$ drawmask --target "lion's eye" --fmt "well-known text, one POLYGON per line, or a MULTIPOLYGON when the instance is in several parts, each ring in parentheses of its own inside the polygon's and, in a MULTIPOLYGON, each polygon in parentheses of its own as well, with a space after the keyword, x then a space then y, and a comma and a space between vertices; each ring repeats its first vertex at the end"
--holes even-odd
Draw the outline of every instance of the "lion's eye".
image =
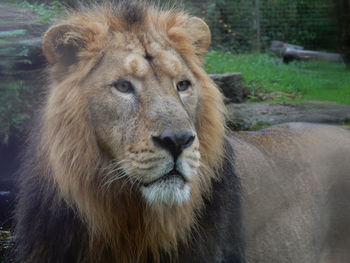
POLYGON ((112 87, 120 92, 125 93, 133 93, 134 91, 134 87, 130 81, 124 79, 120 79, 118 80, 112 84, 112 87))
POLYGON ((188 90, 188 88, 192 85, 190 81, 188 80, 181 80, 183 81, 179 81, 176 86, 178 91, 181 92, 188 90))

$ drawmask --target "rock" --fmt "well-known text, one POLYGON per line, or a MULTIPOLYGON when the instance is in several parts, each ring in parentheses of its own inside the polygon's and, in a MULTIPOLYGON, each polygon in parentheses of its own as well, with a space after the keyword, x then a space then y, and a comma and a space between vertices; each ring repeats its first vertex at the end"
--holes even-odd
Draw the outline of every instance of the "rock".
POLYGON ((228 122, 229 127, 234 130, 253 130, 272 125, 287 122, 308 122, 319 123, 338 124, 340 125, 350 121, 350 106, 346 105, 341 105, 328 102, 310 101, 302 104, 294 105, 266 104, 267 103, 245 104, 237 104, 231 103, 227 105, 229 113, 228 122))
POLYGON ((242 73, 228 73, 224 74, 210 74, 209 76, 213 79, 216 84, 222 91, 226 98, 226 102, 231 102, 240 103, 245 101, 248 97, 250 93, 249 89, 245 86, 244 80, 241 74, 242 73))

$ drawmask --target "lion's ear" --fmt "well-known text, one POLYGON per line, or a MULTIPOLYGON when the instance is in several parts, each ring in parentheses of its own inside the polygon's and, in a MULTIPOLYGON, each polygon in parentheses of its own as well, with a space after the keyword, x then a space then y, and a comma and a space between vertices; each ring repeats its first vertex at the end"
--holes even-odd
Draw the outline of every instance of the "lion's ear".
POLYGON ((207 24, 201 19, 197 17, 192 17, 187 20, 186 24, 186 28, 185 28, 189 34, 190 38, 191 36, 192 43, 195 47, 196 51, 196 54, 200 56, 204 55, 207 51, 210 45, 211 41, 211 33, 209 28, 207 24))
POLYGON ((68 66, 74 64, 78 59, 77 55, 79 51, 84 47, 84 42, 81 37, 81 29, 75 26, 71 25, 64 24, 62 25, 57 25, 50 28, 46 33, 44 37, 43 44, 43 52, 45 56, 50 64, 60 64, 63 66, 68 66))

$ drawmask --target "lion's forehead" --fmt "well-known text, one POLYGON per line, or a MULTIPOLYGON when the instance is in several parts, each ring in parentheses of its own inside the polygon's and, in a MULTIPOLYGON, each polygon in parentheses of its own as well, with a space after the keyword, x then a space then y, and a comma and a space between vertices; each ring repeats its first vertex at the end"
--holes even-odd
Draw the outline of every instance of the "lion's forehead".
MULTIPOLYGON (((119 33, 117 33, 111 41, 110 39, 110 52, 118 58, 118 66, 122 67, 121 69, 125 75, 134 75, 138 77, 143 77, 150 72, 159 71, 173 78, 179 77, 187 67, 181 56, 174 50, 167 46, 157 37, 158 41, 154 40, 153 36, 147 33, 132 36, 119 33), (124 54, 121 57, 120 54, 124 54)), ((113 61, 113 55, 111 59, 113 61)))

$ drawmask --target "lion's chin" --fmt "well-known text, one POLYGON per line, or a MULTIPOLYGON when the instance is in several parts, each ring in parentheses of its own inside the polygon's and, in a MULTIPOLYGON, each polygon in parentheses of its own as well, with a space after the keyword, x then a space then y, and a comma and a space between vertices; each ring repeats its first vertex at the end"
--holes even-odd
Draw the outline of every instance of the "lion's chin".
POLYGON ((171 179, 158 182, 154 183, 150 185, 141 187, 141 192, 143 197, 149 205, 153 206, 162 205, 180 205, 186 202, 190 199, 190 186, 185 181, 180 178, 171 178, 171 179))

